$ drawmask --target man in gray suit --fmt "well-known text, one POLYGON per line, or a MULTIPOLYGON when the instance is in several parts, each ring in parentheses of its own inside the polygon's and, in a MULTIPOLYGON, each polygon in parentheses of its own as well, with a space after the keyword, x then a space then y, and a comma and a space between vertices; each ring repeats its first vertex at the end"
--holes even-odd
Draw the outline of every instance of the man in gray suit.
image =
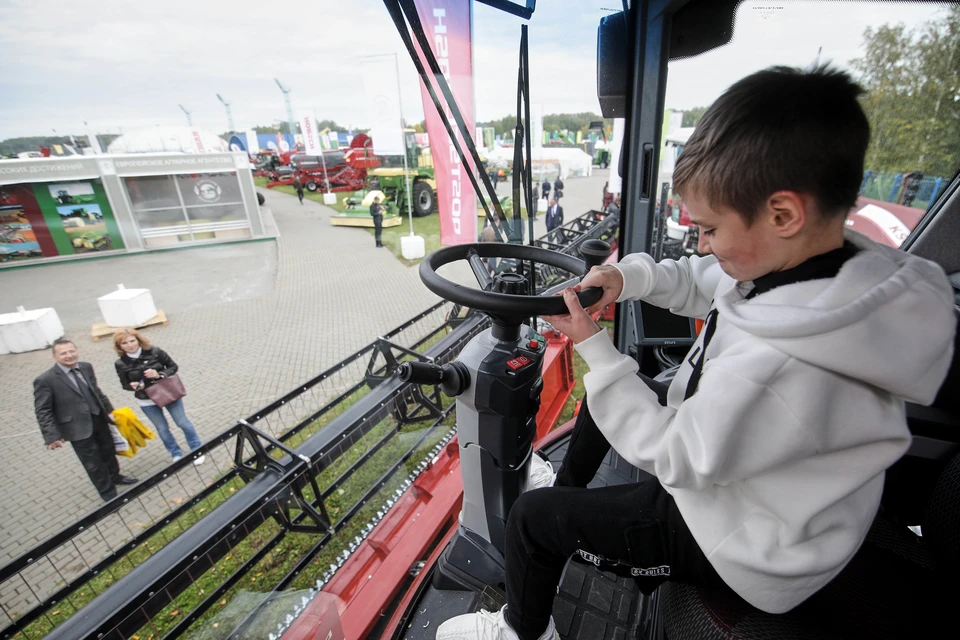
POLYGON ((51 450, 60 448, 64 441, 69 441, 92 482, 105 502, 117 496, 115 484, 135 484, 138 479, 120 474, 113 441, 108 424, 114 422, 110 414, 113 410, 112 404, 99 387, 91 363, 80 362, 76 346, 70 340, 60 339, 53 343, 54 366, 34 379, 35 412, 47 448, 51 450))

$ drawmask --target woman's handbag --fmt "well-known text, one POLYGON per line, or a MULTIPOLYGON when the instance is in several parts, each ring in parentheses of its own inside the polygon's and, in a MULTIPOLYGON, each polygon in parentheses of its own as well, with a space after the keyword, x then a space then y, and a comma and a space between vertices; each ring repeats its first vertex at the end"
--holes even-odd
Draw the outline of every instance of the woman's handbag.
POLYGON ((159 407, 164 407, 180 399, 186 395, 186 391, 182 382, 177 374, 159 380, 152 385, 148 386, 144 390, 148 397, 159 407))

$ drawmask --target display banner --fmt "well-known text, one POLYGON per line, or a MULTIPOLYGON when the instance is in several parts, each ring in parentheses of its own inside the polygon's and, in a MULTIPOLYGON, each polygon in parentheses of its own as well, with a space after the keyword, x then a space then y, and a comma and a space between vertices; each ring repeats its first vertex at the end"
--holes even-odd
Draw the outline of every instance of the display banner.
POLYGON ((102 154, 103 152, 95 133, 93 131, 91 126, 84 120, 84 125, 88 139, 89 145, 95 154, 102 154))
POLYGON ((361 74, 363 78, 368 108, 368 120, 371 125, 369 133, 372 140, 373 152, 381 156, 403 155, 405 151, 396 63, 392 57, 378 57, 360 59, 361 74))
POLYGON ((301 111, 298 115, 298 120, 304 141, 305 153, 309 155, 318 156, 322 155, 323 149, 317 134, 315 113, 312 109, 307 111, 301 111))
POLYGON ((5 185, 0 193, 0 263, 105 251, 125 248, 100 179, 52 183, 28 183, 5 185))
MULTIPOLYGON (((414 0, 424 32, 463 117, 469 136, 475 133, 472 61, 472 25, 473 3, 454 0, 414 0)), ((471 184, 466 175, 459 156, 444 126, 441 118, 425 86, 420 82, 427 132, 430 136, 437 189, 441 244, 447 245, 477 242, 477 200, 471 184)), ((465 152, 466 146, 448 109, 447 114, 465 152)), ((434 85, 437 95, 445 102, 439 89, 434 85)))
POLYGON ((260 152, 260 147, 257 133, 253 130, 249 130, 245 133, 246 141, 246 146, 249 156, 255 156, 260 152))

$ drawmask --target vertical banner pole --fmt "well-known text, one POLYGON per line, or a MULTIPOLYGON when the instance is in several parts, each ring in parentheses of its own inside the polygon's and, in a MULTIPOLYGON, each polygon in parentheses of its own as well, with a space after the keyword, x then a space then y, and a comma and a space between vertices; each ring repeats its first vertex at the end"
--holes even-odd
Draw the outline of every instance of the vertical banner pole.
POLYGON ((412 218, 412 198, 410 186, 408 165, 407 158, 407 141, 402 114, 402 101, 398 57, 394 52, 395 67, 397 83, 397 91, 398 103, 400 114, 400 128, 403 141, 403 145, 404 151, 403 155, 404 167, 405 189, 407 204, 407 208, 410 231, 410 236, 414 236, 414 230, 412 218))

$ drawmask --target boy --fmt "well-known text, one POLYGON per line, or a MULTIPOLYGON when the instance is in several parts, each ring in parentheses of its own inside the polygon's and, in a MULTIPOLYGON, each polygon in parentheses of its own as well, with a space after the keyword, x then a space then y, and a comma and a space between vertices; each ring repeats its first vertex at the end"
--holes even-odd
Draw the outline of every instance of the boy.
POLYGON ((709 255, 656 263, 646 254, 627 255, 617 266, 594 267, 578 287, 603 287, 604 295, 592 309, 582 310, 572 289, 563 293, 570 314, 547 319, 572 339, 591 371, 584 377, 590 411, 582 409, 555 486, 524 493, 512 508, 506 530, 507 604, 497 615, 485 612, 456 617, 440 626, 436 638, 556 638, 550 607, 565 563, 571 554, 636 578, 647 592, 666 579, 731 589, 752 605, 773 614, 789 611, 829 582, 855 554, 878 510, 885 470, 907 450, 909 439, 903 401, 932 402, 950 363, 955 322, 949 285, 940 267, 845 231, 844 217, 857 199, 870 127, 856 99, 861 91, 846 74, 822 67, 808 72, 778 66, 749 76, 730 87, 706 112, 678 161, 673 179, 694 223, 700 227, 699 252, 709 255), (588 314, 609 302, 640 299, 686 316, 705 317, 705 326, 663 398, 637 375, 637 363, 620 353, 588 314), (657 477, 647 483, 583 489, 599 466, 609 443, 628 461, 657 477))

